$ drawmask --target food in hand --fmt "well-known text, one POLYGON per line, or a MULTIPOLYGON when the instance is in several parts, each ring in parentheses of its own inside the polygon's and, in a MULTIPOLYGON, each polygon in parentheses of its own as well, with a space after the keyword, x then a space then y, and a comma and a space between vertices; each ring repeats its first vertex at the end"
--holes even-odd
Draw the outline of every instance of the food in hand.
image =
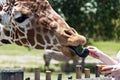
POLYGON ((98 64, 100 65, 97 65, 98 70, 101 71, 104 69, 102 68, 108 65, 106 65, 98 64))

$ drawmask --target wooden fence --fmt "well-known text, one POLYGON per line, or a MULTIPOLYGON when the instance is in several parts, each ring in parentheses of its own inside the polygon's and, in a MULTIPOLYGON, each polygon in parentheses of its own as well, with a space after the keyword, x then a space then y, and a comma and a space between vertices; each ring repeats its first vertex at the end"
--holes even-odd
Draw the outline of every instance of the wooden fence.
MULTIPOLYGON (((75 70, 76 75, 76 79, 71 78, 73 77, 68 77, 68 79, 66 80, 113 80, 109 77, 100 77, 100 74, 97 68, 98 67, 96 67, 95 71, 96 69, 95 74, 96 77, 95 78, 91 78, 90 73, 90 69, 86 68, 85 67, 84 74, 84 78, 82 78, 82 72, 81 65, 76 65, 76 72, 75 70)), ((0 71, 0 80, 24 80, 24 74, 23 76, 24 72, 22 70, 18 69, 4 69, 0 71)), ((40 76, 40 70, 39 69, 35 69, 34 80, 40 80, 41 79, 40 76)), ((51 71, 46 71, 45 76, 46 74, 45 79, 46 80, 53 80, 51 78, 52 74, 51 76, 51 71)), ((67 79, 62 79, 62 74, 61 73, 59 74, 58 75, 56 80, 65 80, 67 79)), ((28 78, 25 78, 25 80, 31 80, 30 77, 26 77, 28 78)))

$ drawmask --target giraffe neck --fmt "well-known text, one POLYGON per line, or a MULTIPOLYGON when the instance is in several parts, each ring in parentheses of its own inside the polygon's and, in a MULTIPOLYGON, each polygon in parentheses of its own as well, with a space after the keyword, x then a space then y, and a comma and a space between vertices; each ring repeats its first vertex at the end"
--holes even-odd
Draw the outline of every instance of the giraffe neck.
MULTIPOLYGON (((11 27, 7 29, 4 29, 2 34, 6 36, 4 39, 9 40, 10 43, 16 43, 18 45, 25 46, 30 48, 41 49, 52 49, 57 50, 59 46, 60 47, 61 46, 58 40, 54 34, 53 36, 53 32, 47 29, 43 29, 42 27, 28 27, 22 28, 15 26, 17 27, 11 27)), ((14 23, 11 24, 14 25, 14 23)))

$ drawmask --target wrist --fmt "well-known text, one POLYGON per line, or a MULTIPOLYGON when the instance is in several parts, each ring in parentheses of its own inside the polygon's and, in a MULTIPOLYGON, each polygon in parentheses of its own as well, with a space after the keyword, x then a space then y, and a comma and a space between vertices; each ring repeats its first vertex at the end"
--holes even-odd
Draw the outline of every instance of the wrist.
POLYGON ((105 61, 106 60, 108 56, 102 52, 99 56, 99 58, 101 61, 105 61))

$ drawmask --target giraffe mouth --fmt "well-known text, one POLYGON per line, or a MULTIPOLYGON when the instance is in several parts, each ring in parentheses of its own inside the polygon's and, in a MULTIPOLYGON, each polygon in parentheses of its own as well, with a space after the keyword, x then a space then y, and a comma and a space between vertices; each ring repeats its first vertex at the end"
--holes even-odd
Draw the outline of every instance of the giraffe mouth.
POLYGON ((89 51, 85 46, 84 48, 81 46, 76 46, 78 47, 74 46, 69 46, 69 47, 73 53, 77 54, 78 56, 84 58, 88 56, 89 55, 89 51))

